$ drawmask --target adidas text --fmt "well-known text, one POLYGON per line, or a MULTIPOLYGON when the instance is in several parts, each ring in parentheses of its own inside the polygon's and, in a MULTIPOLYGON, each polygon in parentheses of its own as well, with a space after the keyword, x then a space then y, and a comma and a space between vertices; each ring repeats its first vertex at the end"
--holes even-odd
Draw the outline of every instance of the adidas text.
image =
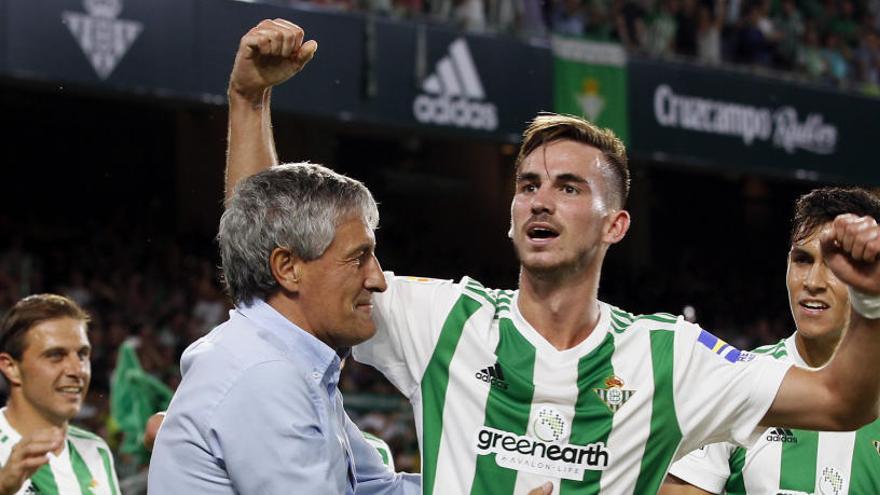
POLYGON ((497 110, 494 104, 475 102, 461 98, 444 95, 437 96, 425 95, 420 95, 414 100, 413 110, 416 118, 419 122, 489 130, 494 130, 498 127, 497 110))
POLYGON ((780 428, 775 428, 769 432, 765 438, 769 442, 796 443, 798 442, 797 438, 791 430, 780 428))
POLYGON ((490 384, 490 385, 502 390, 508 390, 508 384, 500 379, 496 377, 492 377, 481 371, 475 372, 475 377, 480 380, 490 384))

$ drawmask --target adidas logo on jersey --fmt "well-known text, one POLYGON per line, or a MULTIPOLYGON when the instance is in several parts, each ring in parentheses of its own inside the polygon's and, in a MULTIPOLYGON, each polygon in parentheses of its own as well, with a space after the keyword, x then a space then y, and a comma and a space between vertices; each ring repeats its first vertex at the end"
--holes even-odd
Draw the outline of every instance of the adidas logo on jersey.
POLYGON ((495 364, 476 372, 475 377, 480 380, 490 384, 492 386, 501 390, 508 390, 508 385, 504 379, 504 375, 499 363, 495 363, 495 364))
POLYGON ((474 62, 467 44, 463 38, 458 38, 449 45, 449 53, 437 62, 434 73, 430 74, 422 83, 422 94, 415 99, 413 105, 414 117, 421 123, 448 125, 492 131, 498 127, 497 107, 492 103, 484 101, 485 93, 474 62))
POLYGON ((796 443, 798 442, 797 438, 792 431, 793 430, 782 428, 774 428, 767 433, 766 440, 769 442, 796 443))

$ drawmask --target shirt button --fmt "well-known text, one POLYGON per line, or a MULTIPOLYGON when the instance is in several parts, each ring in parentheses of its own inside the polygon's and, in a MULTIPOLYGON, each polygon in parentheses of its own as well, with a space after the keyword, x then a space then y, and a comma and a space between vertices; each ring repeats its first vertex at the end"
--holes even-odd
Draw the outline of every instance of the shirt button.
POLYGON ((312 374, 312 378, 316 380, 319 380, 320 378, 320 373, 319 373, 316 371, 315 370, 312 374))

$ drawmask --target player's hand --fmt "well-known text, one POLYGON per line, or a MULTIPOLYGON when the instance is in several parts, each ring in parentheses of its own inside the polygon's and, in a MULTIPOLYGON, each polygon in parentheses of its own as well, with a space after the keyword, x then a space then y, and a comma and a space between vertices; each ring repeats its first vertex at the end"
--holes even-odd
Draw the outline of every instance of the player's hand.
POLYGON ((528 495, 551 495, 553 486, 551 482, 547 482, 540 487, 534 489, 534 490, 530 491, 528 495))
POLYGON ((151 451, 153 447, 161 425, 165 418, 165 412, 158 412, 151 416, 148 420, 145 426, 144 436, 143 440, 145 448, 149 451, 151 451))
POLYGON ((23 484, 28 479, 43 465, 49 462, 48 454, 62 447, 64 439, 61 429, 57 428, 44 429, 22 439, 12 448, 9 458, 0 471, 0 495, 12 495, 19 491, 23 484))
POLYGON ((273 20, 264 20, 245 34, 241 39, 230 78, 229 90, 253 100, 258 100, 266 89, 284 82, 302 69, 313 57, 317 48, 317 42, 313 40, 304 41, 304 32, 302 28, 286 20, 278 18, 273 20))
POLYGON ((851 214, 844 214, 836 217, 827 229, 823 231, 821 239, 823 255, 827 265, 838 278, 852 288, 867 294, 880 295, 880 235, 880 227, 872 217, 861 217, 851 214))

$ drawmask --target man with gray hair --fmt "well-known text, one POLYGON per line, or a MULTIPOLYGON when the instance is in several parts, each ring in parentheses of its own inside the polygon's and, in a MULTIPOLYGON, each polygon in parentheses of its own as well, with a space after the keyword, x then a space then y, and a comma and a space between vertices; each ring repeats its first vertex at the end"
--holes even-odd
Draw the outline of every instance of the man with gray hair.
POLYGON ((359 182, 315 164, 303 163, 276 166, 240 182, 220 222, 218 239, 226 285, 236 305, 228 320, 186 349, 181 362, 183 376, 156 441, 149 473, 149 493, 245 494, 303 493, 352 494, 419 493, 418 475, 395 474, 385 468, 377 451, 366 441, 344 411, 338 385, 341 362, 349 347, 370 338, 377 330, 372 320, 371 293, 385 291, 386 282, 374 252, 378 211, 371 193, 359 182))

